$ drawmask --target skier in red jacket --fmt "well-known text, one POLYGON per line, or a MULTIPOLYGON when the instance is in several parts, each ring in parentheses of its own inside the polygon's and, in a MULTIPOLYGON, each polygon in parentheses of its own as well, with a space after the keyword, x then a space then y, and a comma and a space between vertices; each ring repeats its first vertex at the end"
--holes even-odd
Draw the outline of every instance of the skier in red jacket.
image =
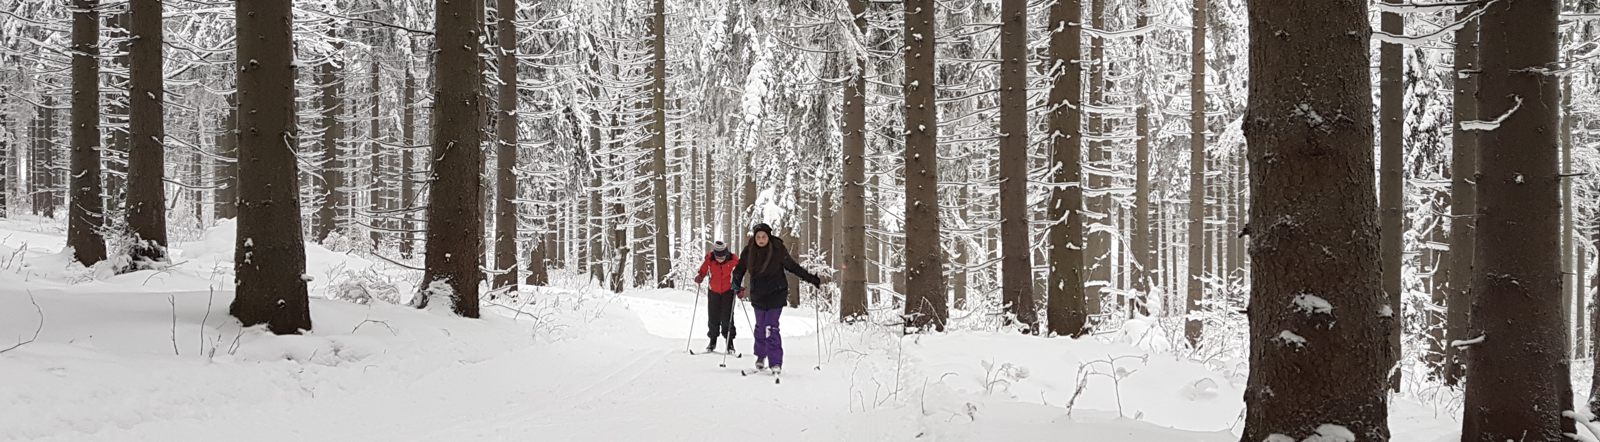
POLYGON ((708 301, 707 305, 708 315, 708 334, 709 341, 706 351, 711 352, 715 351, 718 336, 726 336, 728 353, 735 352, 733 341, 736 335, 733 318, 733 306, 735 295, 732 286, 732 274, 739 261, 739 257, 729 251, 726 244, 721 241, 717 241, 712 252, 708 253, 695 279, 698 285, 710 277, 708 301))

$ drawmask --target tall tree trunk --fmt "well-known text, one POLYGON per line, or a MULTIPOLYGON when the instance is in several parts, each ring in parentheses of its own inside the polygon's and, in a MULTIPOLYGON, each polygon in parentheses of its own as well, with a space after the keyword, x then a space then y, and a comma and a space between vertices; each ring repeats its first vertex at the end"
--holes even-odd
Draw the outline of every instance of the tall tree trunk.
POLYGON ((658 287, 671 287, 672 283, 667 277, 671 269, 671 255, 668 239, 667 189, 666 185, 667 163, 667 129, 665 92, 667 87, 666 16, 666 0, 653 0, 652 37, 654 61, 651 77, 653 82, 652 93, 653 126, 651 130, 651 145, 654 149, 653 161, 654 177, 653 183, 654 203, 654 265, 653 284, 658 287))
MULTIPOLYGON (((1424 327, 1428 349, 1423 358, 1429 368, 1431 377, 1435 379, 1443 379, 1447 341, 1445 337, 1446 317, 1443 307, 1448 303, 1449 291, 1447 282, 1451 278, 1449 265, 1451 250, 1435 250, 1430 244, 1447 244, 1449 234, 1445 228, 1445 221, 1449 218, 1438 208, 1451 205, 1449 192, 1442 189, 1434 189, 1429 209, 1426 213, 1434 216, 1433 225, 1428 229, 1425 241, 1431 246, 1421 248, 1423 261, 1419 273, 1432 274, 1428 278, 1427 290, 1430 295, 1429 304, 1418 312, 1425 318, 1424 327)), ((1449 172, 1446 168, 1443 178, 1450 179, 1449 172)))
POLYGON ((293 334, 312 329, 305 278, 306 264, 297 181, 298 167, 293 145, 285 146, 285 140, 295 140, 296 131, 292 2, 248 1, 234 3, 237 39, 236 60, 241 60, 237 67, 238 112, 239 198, 235 263, 236 295, 229 312, 245 326, 264 324, 275 334, 293 334))
MULTIPOLYGON (((1112 182, 1109 173, 1113 168, 1105 121, 1101 114, 1106 88, 1106 69, 1105 40, 1097 33, 1090 33, 1090 55, 1087 63, 1089 74, 1087 108, 1091 110, 1085 114, 1089 126, 1083 135, 1090 173, 1085 174, 1088 181, 1087 190, 1093 192, 1086 200, 1087 205, 1083 211, 1086 228, 1088 281, 1086 281, 1087 311, 1090 316, 1103 313, 1103 299, 1110 290, 1112 281, 1111 238, 1109 228, 1113 228, 1111 199, 1108 192, 1112 182)), ((1098 31, 1105 29, 1105 12, 1107 0, 1090 0, 1091 26, 1098 31)))
POLYGON ((518 159, 518 74, 516 14, 516 0, 497 0, 496 13, 498 39, 497 66, 498 79, 497 96, 498 114, 496 120, 497 153, 496 157, 495 228, 494 245, 495 261, 494 268, 498 272, 494 275, 491 289, 516 291, 519 278, 517 240, 518 236, 517 219, 517 181, 514 175, 518 159))
MULTIPOLYGON (((368 221, 369 238, 373 250, 380 250, 384 233, 383 229, 389 228, 381 218, 386 210, 384 202, 384 191, 386 184, 383 179, 385 150, 381 142, 380 129, 381 116, 380 110, 383 93, 380 82, 380 65, 374 52, 369 68, 368 87, 371 98, 367 123, 368 166, 366 171, 368 175, 368 201, 366 206, 369 210, 368 221)), ((378 39, 374 38, 374 48, 378 39)))
POLYGON ((1475 253, 1470 337, 1483 339, 1469 350, 1462 441, 1511 440, 1560 440, 1574 431, 1575 422, 1560 412, 1573 409, 1567 356, 1568 328, 1561 316, 1563 302, 1560 245, 1560 206, 1559 145, 1556 131, 1560 99, 1559 78, 1548 71, 1557 61, 1559 3, 1551 0, 1488 4, 1481 20, 1482 75, 1479 84, 1479 108, 1484 116, 1496 115, 1497 127, 1481 132, 1482 146, 1518 146, 1514 149, 1479 149, 1477 245, 1475 253))
POLYGON ((400 218, 399 228, 402 232, 399 247, 402 258, 411 259, 415 240, 414 227, 410 220, 414 213, 412 209, 415 203, 414 177, 415 169, 413 151, 416 147, 416 109, 417 103, 414 70, 409 58, 404 65, 405 76, 402 94, 401 134, 403 146, 400 152, 401 164, 399 176, 400 196, 399 207, 405 211, 392 215, 400 218))
POLYGON ((127 226, 138 241, 129 252, 137 268, 144 264, 167 261, 166 202, 164 187, 164 168, 165 164, 163 34, 162 20, 163 0, 135 0, 130 3, 131 42, 130 49, 130 128, 131 144, 128 161, 127 226))
POLYGON ((1205 295, 1205 228, 1206 202, 1205 174, 1206 155, 1205 151, 1206 135, 1206 50, 1207 14, 1209 10, 1209 0, 1195 0, 1192 14, 1190 100, 1190 146, 1189 221, 1187 243, 1187 300, 1185 312, 1190 316, 1185 325, 1185 336, 1191 346, 1199 345, 1203 332, 1203 323, 1192 315, 1198 314, 1205 295))
MULTIPOLYGON (((1135 60, 1137 72, 1134 87, 1136 113, 1135 118, 1136 143, 1135 160, 1135 200, 1133 208, 1130 252, 1132 265, 1132 288, 1134 292, 1134 304, 1128 313, 1131 319, 1135 313, 1148 316, 1149 295, 1152 290, 1151 275, 1157 262, 1152 252, 1150 215, 1151 211, 1150 154, 1150 121, 1148 101, 1146 93, 1150 67, 1146 62, 1145 36, 1135 36, 1135 60)), ((1149 16, 1145 12, 1148 8, 1148 0, 1138 0, 1135 28, 1141 29, 1149 25, 1149 16)))
POLYGON ((1000 110, 999 171, 999 189, 1002 260, 1001 291, 1008 322, 1013 318, 1027 332, 1037 333, 1039 329, 1034 299, 1031 236, 1028 197, 1029 124, 1027 92, 1028 78, 1028 12, 1026 0, 1001 0, 1000 84, 999 103, 1000 110))
POLYGON ((603 147, 601 137, 602 132, 599 128, 601 121, 598 111, 591 111, 592 125, 589 130, 590 150, 581 154, 583 167, 590 179, 589 190, 587 236, 589 243, 588 248, 592 264, 589 270, 591 277, 606 281, 605 263, 609 262, 609 257, 605 254, 604 241, 609 232, 609 228, 604 217, 605 213, 602 204, 602 196, 605 191, 602 187, 603 181, 601 175, 603 171, 596 167, 602 159, 597 159, 603 147))
MULTIPOLYGON (((205 115, 206 109, 202 108, 193 119, 193 146, 190 150, 188 165, 188 179, 190 183, 200 183, 204 181, 205 145, 205 119, 198 116, 205 115)), ((190 189, 183 192, 190 197, 191 213, 198 227, 205 228, 204 192, 198 189, 190 189)))
MULTIPOLYGON (((108 108, 105 123, 111 123, 111 127, 106 128, 104 134, 106 142, 101 154, 106 179, 102 190, 106 195, 105 213, 101 216, 109 228, 111 223, 120 223, 123 219, 111 217, 121 215, 126 202, 127 159, 131 141, 128 124, 129 112, 126 82, 116 82, 116 78, 127 78, 108 74, 107 82, 117 91, 122 93, 124 99, 108 99, 108 108)), ((114 25, 109 27, 109 37, 118 44, 114 46, 116 55, 111 58, 111 65, 124 70, 130 65, 128 45, 129 45, 130 13, 125 9, 110 20, 114 25)))
POLYGON ((1050 30, 1049 61, 1046 65, 1052 78, 1049 100, 1048 140, 1053 158, 1049 210, 1049 283, 1047 287, 1047 322, 1049 334, 1078 337, 1086 332, 1087 323, 1083 242, 1085 221, 1083 211, 1082 166, 1081 159, 1083 144, 1081 121, 1082 90, 1081 53, 1081 0, 1063 0, 1050 5, 1048 26, 1050 30))
POLYGON ((1361 441, 1388 441, 1386 375, 1393 359, 1386 336, 1397 316, 1380 313, 1389 302, 1381 290, 1378 259, 1379 243, 1374 189, 1368 33, 1350 31, 1368 29, 1365 3, 1328 0, 1292 3, 1252 0, 1249 5, 1250 35, 1249 97, 1244 127, 1253 174, 1250 210, 1251 256, 1258 266, 1252 275, 1248 313, 1250 336, 1250 374, 1245 394, 1246 418, 1242 441, 1318 439, 1319 434, 1335 439, 1326 429, 1330 423, 1341 425, 1361 441), (1282 38, 1284 30, 1292 30, 1294 37, 1282 38))
MULTIPOLYGON (((1478 41, 1478 19, 1471 19, 1455 32, 1454 67, 1453 116, 1451 166, 1451 205, 1450 262, 1449 295, 1446 301, 1446 326, 1445 339, 1447 343, 1467 340, 1472 289, 1474 251, 1476 247, 1477 199, 1476 190, 1478 163, 1478 133, 1465 130, 1463 123, 1477 118, 1478 41)), ((1444 383, 1448 385, 1457 385, 1464 376, 1464 356, 1460 346, 1445 345, 1444 383)), ((1457 19, 1468 20, 1476 12, 1474 7, 1463 7, 1457 14, 1457 19)))
POLYGON ((483 238, 482 201, 480 197, 482 161, 481 134, 484 107, 480 104, 483 68, 479 13, 483 8, 482 0, 458 0, 435 3, 437 51, 435 71, 440 78, 462 80, 437 82, 433 112, 432 180, 428 198, 423 295, 420 304, 427 305, 429 294, 453 296, 453 309, 456 314, 471 318, 479 317, 478 281, 480 273, 477 267, 483 238))
MULTIPOLYGON (((1401 301, 1403 293, 1401 273, 1403 263, 1404 195, 1403 161, 1404 95, 1402 47, 1398 44, 1385 42, 1380 45, 1379 73, 1380 169, 1380 188, 1382 288, 1389 299, 1389 307, 1397 317, 1402 313, 1401 301)), ((1397 35, 1403 34, 1403 19, 1398 13, 1385 12, 1380 15, 1382 32, 1397 35)), ((1392 321, 1393 326, 1387 333, 1392 350, 1390 354, 1396 357, 1401 354, 1401 321, 1392 321)), ((1400 377, 1396 360, 1389 361, 1393 372, 1390 388, 1398 392, 1400 377)), ((1399 3, 1399 0, 1382 0, 1387 3, 1399 3)))
POLYGON ((100 124, 99 100, 100 95, 99 60, 99 0, 73 0, 72 51, 71 65, 73 94, 71 100, 71 173, 70 178, 67 246, 73 250, 74 259, 85 266, 92 266, 106 258, 106 244, 101 232, 103 225, 103 204, 101 184, 100 124))
MULTIPOLYGON (((322 199, 313 235, 319 243, 325 242, 332 233, 339 229, 346 204, 345 187, 345 168, 343 162, 340 141, 344 136, 344 125, 341 120, 344 111, 343 96, 343 81, 337 76, 342 67, 341 44, 335 43, 327 61, 319 67, 319 80, 321 84, 322 138, 323 157, 320 183, 322 199)), ((329 38, 335 37, 330 30, 329 38)))
MULTIPOLYGON (((9 114, 0 114, 0 219, 9 218, 9 212, 12 207, 11 186, 15 181, 12 169, 17 162, 14 150, 16 148, 18 135, 9 114)), ((0 108, 9 108, 11 103, 8 97, 0 97, 0 108)))
POLYGON ((221 122, 221 131, 215 139, 217 157, 212 164, 216 171, 213 214, 217 220, 237 218, 238 181, 237 131, 237 93, 229 93, 226 97, 226 113, 221 122))
POLYGON ((54 95, 47 95, 44 100, 41 133, 37 149, 39 154, 35 160, 39 165, 40 186, 38 193, 41 201, 39 213, 48 218, 54 218, 58 207, 56 195, 58 188, 59 166, 56 154, 58 144, 57 139, 57 128, 56 101, 54 95))
MULTIPOLYGON (((865 175, 866 114, 867 74, 865 53, 850 53, 850 79, 844 84, 842 106, 842 141, 843 169, 841 178, 843 189, 840 207, 840 221, 843 231, 840 264, 842 268, 840 319, 847 322, 864 318, 867 313, 867 241, 865 175)), ((864 39, 868 33, 866 11, 869 0, 849 0, 848 4, 854 20, 856 38, 864 39)))
MULTIPOLYGON (((1600 412, 1600 369, 1594 369, 1591 373, 1591 387, 1587 408, 1591 413, 1600 412)), ((1589 296, 1594 297, 1590 300, 1596 305, 1600 305, 1600 271, 1595 271, 1590 285, 1597 288, 1589 296)), ((1598 250, 1600 250, 1600 229, 1592 229, 1587 241, 1598 250)), ((1593 333, 1600 333, 1600 314, 1595 314, 1590 316, 1589 330, 1593 333)), ((1588 356, 1595 360, 1600 362, 1600 340, 1596 340, 1595 345, 1591 345, 1588 356)))
MULTIPOLYGON (((1563 111, 1559 114, 1560 170, 1563 177, 1560 182, 1561 200, 1561 258, 1563 302, 1564 307, 1563 316, 1569 324, 1569 336, 1576 339, 1567 339, 1570 344, 1566 349, 1569 359, 1577 359, 1579 354, 1576 344, 1582 340, 1582 334, 1572 332, 1581 322, 1581 309, 1582 303, 1580 291, 1581 285, 1576 275, 1574 254, 1577 237, 1575 230, 1576 211, 1573 205, 1573 193, 1572 178, 1564 178, 1572 176, 1573 157, 1571 86, 1573 77, 1561 77, 1561 95, 1558 102, 1563 111)), ((1562 61, 1571 64, 1570 57, 1562 61)))
POLYGON ((936 0, 906 0, 905 5, 904 33, 907 47, 904 54, 905 134, 905 230, 904 268, 906 273, 906 303, 904 311, 907 329, 943 331, 948 317, 945 280, 940 242, 941 225, 938 193, 938 122, 935 81, 936 67, 936 0))
POLYGON ((44 169, 45 163, 40 160, 43 132, 42 128, 44 120, 44 107, 40 105, 35 108, 35 114, 29 123, 29 132, 27 152, 27 162, 28 167, 24 189, 29 201, 30 211, 35 215, 39 215, 43 207, 40 180, 41 176, 40 171, 44 169))

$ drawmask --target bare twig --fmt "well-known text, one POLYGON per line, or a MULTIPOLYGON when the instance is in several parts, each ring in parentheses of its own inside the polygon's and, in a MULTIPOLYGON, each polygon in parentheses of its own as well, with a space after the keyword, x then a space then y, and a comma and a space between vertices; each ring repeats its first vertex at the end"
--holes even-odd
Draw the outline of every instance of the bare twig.
POLYGON ((199 329, 199 333, 200 337, 199 342, 199 351, 204 354, 204 350, 206 338, 206 324, 208 321, 209 313, 212 308, 214 297, 214 287, 208 287, 208 304, 199 329))
POLYGON ((171 295, 169 295, 169 304, 171 307, 172 316, 171 329, 171 341, 175 356, 181 356, 176 341, 176 325, 177 317, 175 303, 175 298, 171 295))
POLYGON ((246 328, 241 327, 236 335, 235 339, 232 342, 228 351, 228 355, 234 355, 240 347, 241 343, 242 335, 246 328))
POLYGON ((16 344, 0 350, 1 354, 14 350, 23 346, 35 342, 42 330, 45 319, 42 309, 35 300, 33 293, 29 289, 28 293, 30 302, 36 309, 39 320, 32 337, 26 340, 21 340, 16 344))

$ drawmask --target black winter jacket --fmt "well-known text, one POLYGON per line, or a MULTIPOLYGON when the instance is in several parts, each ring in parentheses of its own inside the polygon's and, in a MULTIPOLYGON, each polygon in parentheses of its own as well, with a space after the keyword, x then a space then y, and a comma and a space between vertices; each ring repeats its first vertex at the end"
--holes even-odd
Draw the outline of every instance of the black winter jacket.
POLYGON ((791 256, 780 238, 773 235, 767 247, 759 247, 748 243, 740 254, 741 258, 732 275, 735 291, 739 290, 747 271, 750 275, 750 286, 744 288, 749 290, 751 302, 755 308, 763 310, 781 308, 786 305, 789 291, 788 283, 784 270, 815 286, 820 285, 820 278, 800 266, 791 256))

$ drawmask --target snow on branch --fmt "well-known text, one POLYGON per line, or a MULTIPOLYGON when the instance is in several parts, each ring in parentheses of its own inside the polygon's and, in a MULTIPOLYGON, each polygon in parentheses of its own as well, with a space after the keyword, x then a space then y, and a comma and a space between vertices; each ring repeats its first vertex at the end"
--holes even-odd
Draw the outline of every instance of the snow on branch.
POLYGON ((1515 112, 1520 109, 1523 101, 1519 96, 1512 96, 1515 101, 1511 108, 1493 120, 1472 120, 1460 122, 1461 130, 1468 131, 1491 131, 1496 129, 1515 112))
POLYGON ((1486 2, 1480 0, 1468 0, 1464 1, 1449 1, 1433 3, 1411 2, 1392 3, 1384 2, 1377 2, 1372 5, 1381 12, 1403 13, 1412 12, 1429 12, 1441 9, 1446 9, 1483 4, 1486 2))
POLYGON ((1466 340, 1458 340, 1450 342, 1450 346, 1456 348, 1464 348, 1483 343, 1486 339, 1486 335, 1480 335, 1478 337, 1466 340))
POLYGON ((1399 35, 1389 33, 1376 29, 1371 30, 1373 38, 1381 42, 1395 44, 1415 46, 1420 46, 1428 40, 1447 33, 1452 33, 1480 17, 1493 5, 1502 0, 1490 0, 1482 7, 1475 10, 1469 15, 1429 33, 1415 36, 1401 34, 1399 35))

